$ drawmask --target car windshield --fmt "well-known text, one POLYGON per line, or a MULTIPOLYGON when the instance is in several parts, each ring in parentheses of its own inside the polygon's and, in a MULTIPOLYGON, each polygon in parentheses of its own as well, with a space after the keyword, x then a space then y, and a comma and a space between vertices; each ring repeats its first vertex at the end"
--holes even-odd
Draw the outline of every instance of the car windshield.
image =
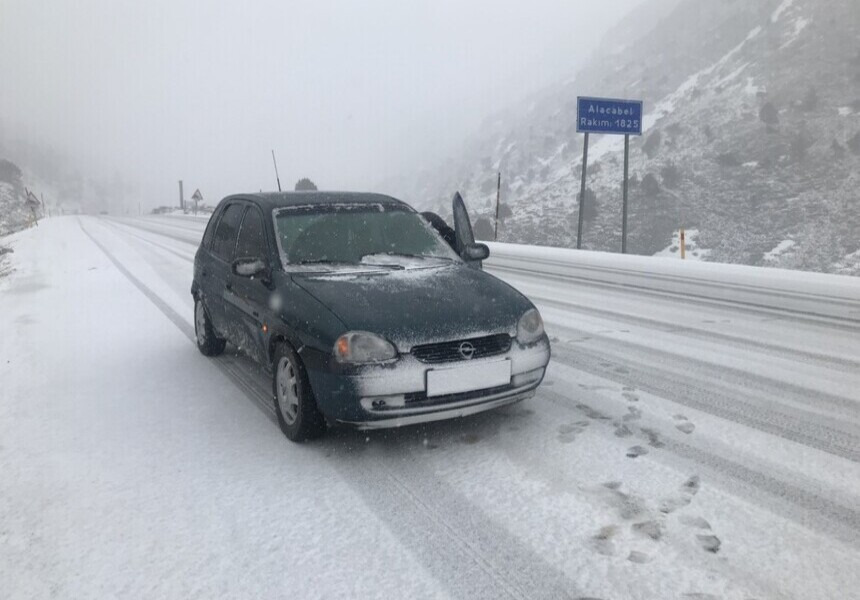
POLYGON ((431 228, 419 214, 400 206, 375 203, 351 205, 320 205, 280 209, 274 213, 279 243, 286 264, 363 263, 376 263, 386 256, 403 256, 411 258, 457 260, 457 256, 446 242, 431 228))

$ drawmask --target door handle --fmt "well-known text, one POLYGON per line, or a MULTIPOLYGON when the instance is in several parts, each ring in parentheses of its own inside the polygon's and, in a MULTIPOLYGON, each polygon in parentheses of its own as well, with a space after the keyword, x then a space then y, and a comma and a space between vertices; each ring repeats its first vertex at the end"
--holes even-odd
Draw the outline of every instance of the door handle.
POLYGON ((203 277, 207 277, 208 275, 208 271, 204 269, 201 274, 203 277))
POLYGON ((226 282, 226 289, 228 290, 232 290, 232 283, 228 282, 227 284, 226 282))
POLYGON ((258 311, 252 311, 252 316, 258 319, 259 315, 258 311))

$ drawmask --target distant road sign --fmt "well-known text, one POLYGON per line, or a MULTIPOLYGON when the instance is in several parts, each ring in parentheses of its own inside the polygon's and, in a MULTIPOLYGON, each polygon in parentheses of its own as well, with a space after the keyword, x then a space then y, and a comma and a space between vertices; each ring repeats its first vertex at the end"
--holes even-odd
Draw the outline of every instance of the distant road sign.
POLYGON ((201 201, 203 198, 201 193, 199 189, 197 189, 192 196, 192 199, 196 201, 201 201))
POLYGON ((642 117, 643 101, 586 97, 577 97, 577 132, 584 133, 631 135, 642 135, 642 117))

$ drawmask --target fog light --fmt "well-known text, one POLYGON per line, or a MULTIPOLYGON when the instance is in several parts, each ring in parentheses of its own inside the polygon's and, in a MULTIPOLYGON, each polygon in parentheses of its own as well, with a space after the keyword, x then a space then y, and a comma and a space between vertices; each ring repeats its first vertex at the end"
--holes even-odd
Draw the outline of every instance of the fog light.
POLYGON ((539 368, 534 370, 519 374, 513 376, 511 382, 514 387, 519 387, 531 384, 540 381, 544 373, 545 368, 539 368))

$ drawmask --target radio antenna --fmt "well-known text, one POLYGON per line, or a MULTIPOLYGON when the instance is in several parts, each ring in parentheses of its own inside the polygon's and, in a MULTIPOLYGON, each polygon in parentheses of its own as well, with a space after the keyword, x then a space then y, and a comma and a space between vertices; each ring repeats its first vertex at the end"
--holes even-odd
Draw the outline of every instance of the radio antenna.
POLYGON ((275 171, 278 188, 279 193, 280 192, 282 191, 278 171, 274 150, 272 149, 271 153, 272 153, 273 162, 275 171))

